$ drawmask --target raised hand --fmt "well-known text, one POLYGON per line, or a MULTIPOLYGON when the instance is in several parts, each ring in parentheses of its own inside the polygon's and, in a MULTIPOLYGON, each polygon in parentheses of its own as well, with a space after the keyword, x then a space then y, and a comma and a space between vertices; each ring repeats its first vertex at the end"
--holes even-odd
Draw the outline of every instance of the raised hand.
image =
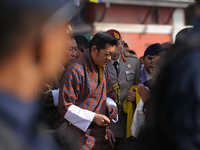
POLYGON ((149 91, 143 84, 140 84, 136 87, 138 88, 138 93, 142 99, 143 103, 147 101, 148 100, 150 96, 150 92, 149 91))

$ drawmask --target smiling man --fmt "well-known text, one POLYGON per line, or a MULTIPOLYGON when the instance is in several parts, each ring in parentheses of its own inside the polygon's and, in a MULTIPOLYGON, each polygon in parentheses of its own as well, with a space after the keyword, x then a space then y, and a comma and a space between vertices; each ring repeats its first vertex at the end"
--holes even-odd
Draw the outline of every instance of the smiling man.
POLYGON ((69 129, 73 132, 73 136, 76 143, 78 143, 82 147, 79 149, 109 149, 109 141, 105 138, 106 132, 106 128, 110 123, 110 119, 116 118, 118 112, 114 101, 115 97, 115 93, 110 81, 108 73, 105 67, 108 62, 113 54, 117 40, 108 33, 104 32, 100 32, 95 34, 90 43, 89 49, 84 52, 82 56, 77 59, 67 67, 63 76, 62 79, 59 96, 59 111, 66 120, 68 124, 69 129))

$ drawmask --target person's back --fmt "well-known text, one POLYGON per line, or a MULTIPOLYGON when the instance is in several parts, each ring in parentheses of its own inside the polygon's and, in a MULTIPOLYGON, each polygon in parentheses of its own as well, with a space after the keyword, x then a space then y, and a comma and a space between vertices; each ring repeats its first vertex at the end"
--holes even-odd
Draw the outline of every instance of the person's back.
MULTIPOLYGON (((199 67, 200 59, 200 39, 199 30, 194 27, 194 34, 187 37, 178 43, 173 46, 171 50, 166 56, 162 63, 162 67, 156 81, 154 88, 152 88, 152 102, 147 111, 148 111, 149 116, 148 116, 146 125, 144 129, 141 133, 140 138, 139 149, 144 150, 155 150, 159 149, 166 150, 175 150, 188 149, 193 150, 200 149, 200 142, 199 138, 200 132, 199 124, 200 114, 199 112, 200 106, 199 102, 200 98, 199 92, 200 90, 200 72, 199 67)), ((199 22, 195 25, 199 26, 199 22)))

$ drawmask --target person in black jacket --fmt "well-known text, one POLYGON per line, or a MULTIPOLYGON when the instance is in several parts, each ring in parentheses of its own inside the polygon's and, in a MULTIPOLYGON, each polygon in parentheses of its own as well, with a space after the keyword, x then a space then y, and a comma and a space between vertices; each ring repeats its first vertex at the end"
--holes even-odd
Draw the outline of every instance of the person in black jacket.
MULTIPOLYGON (((181 150, 185 149, 190 150, 195 150, 200 149, 200 137, 199 139, 200 131, 200 93, 200 71, 199 67, 200 61, 200 28, 199 30, 200 20, 197 19, 196 23, 190 34, 174 45, 170 51, 163 59, 162 63, 160 63, 161 67, 154 86, 152 90, 151 104, 147 110, 148 115, 145 126, 141 132, 139 136, 139 144, 138 149, 143 150, 181 150)), ((200 1, 196 0, 197 4, 197 10, 200 11, 200 1)))

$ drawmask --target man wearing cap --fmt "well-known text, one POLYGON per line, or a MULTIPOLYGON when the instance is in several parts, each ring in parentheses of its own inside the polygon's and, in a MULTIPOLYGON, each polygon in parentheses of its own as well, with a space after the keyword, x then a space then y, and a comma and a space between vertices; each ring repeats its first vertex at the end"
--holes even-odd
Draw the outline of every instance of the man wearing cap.
POLYGON ((105 150, 109 149, 109 143, 106 137, 106 128, 110 123, 110 119, 116 118, 117 114, 117 107, 114 101, 116 95, 110 81, 108 72, 105 68, 106 64, 110 60, 115 48, 115 45, 117 45, 117 40, 107 32, 100 32, 95 34, 90 43, 89 49, 84 52, 82 56, 77 59, 67 67, 62 77, 59 96, 59 102, 58 109, 61 114, 66 120, 69 128, 72 133, 72 137, 74 138, 75 144, 78 144, 82 147, 79 149, 88 149, 105 150))
POLYGON ((146 80, 147 81, 152 78, 153 62, 154 52, 159 49, 161 49, 161 45, 158 43, 154 43, 156 44, 153 44, 148 47, 147 48, 144 53, 143 59, 144 67, 141 71, 141 78, 143 84, 146 80))
POLYGON ((117 94, 116 102, 118 106, 119 112, 119 121, 115 123, 111 121, 108 131, 108 137, 110 141, 110 142, 116 150, 127 149, 125 150, 133 149, 132 145, 133 145, 134 141, 133 137, 126 138, 127 115, 123 110, 123 105, 126 98, 127 96, 127 100, 133 102, 135 105, 135 91, 130 91, 131 87, 140 83, 140 65, 139 61, 135 55, 128 53, 122 52, 123 44, 123 42, 120 33, 116 30, 111 29, 111 30, 106 31, 109 33, 118 40, 118 44, 115 49, 115 52, 111 58, 107 65, 112 83, 117 94))

